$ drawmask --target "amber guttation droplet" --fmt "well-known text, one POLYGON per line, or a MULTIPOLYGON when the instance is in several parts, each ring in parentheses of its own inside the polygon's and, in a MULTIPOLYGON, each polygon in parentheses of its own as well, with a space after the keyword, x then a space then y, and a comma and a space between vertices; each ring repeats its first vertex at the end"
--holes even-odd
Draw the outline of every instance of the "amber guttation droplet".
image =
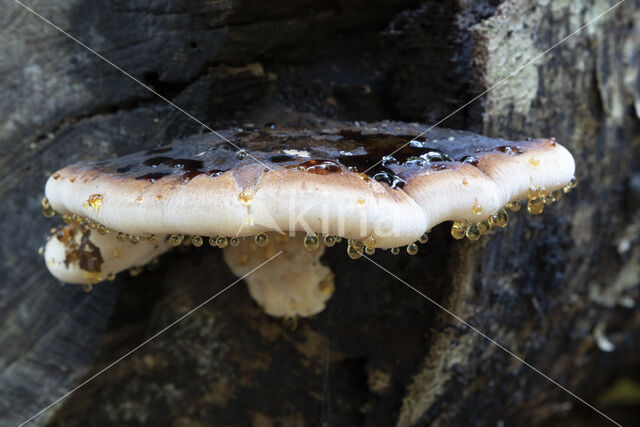
POLYGON ((408 245, 406 250, 409 255, 413 255, 417 254, 418 250, 418 245, 414 243, 413 243, 409 245, 408 245))
POLYGON ((561 190, 556 190, 552 192, 550 196, 553 202, 555 202, 559 201, 562 197, 563 194, 561 190))
POLYGON ((336 241, 336 237, 332 235, 328 234, 326 235, 325 235, 323 240, 326 247, 332 247, 335 245, 336 241))
POLYGON ((520 201, 517 200, 507 204, 506 207, 513 212, 517 212, 520 211, 521 207, 521 205, 520 201))
POLYGON ((474 223, 475 224, 470 224, 466 231, 466 237, 470 240, 474 241, 479 239, 481 234, 481 232, 480 228, 478 224, 474 223))
POLYGON ((356 259, 361 258, 363 254, 365 249, 364 245, 362 242, 353 240, 349 240, 347 248, 347 252, 348 256, 352 259, 356 259))
POLYGON ((108 273, 107 278, 108 281, 114 281, 116 277, 116 274, 112 272, 110 273, 108 273))
POLYGON ((132 244, 133 242, 134 244, 139 242, 140 241, 140 237, 139 236, 135 236, 131 235, 130 237, 129 235, 129 238, 132 244))
POLYGON ((117 232, 116 237, 119 240, 125 240, 126 238, 126 234, 121 232, 117 232))
POLYGON ((215 236, 210 236, 208 240, 210 246, 215 247, 217 247, 217 237, 215 236))
POLYGON ((154 234, 149 234, 147 237, 148 240, 154 242, 158 240, 158 235, 154 234))
POLYGON ((390 252, 394 255, 398 255, 400 253, 400 249, 397 247, 393 247, 395 248, 391 248, 390 252))
POLYGON ((364 243, 363 241, 365 247, 369 249, 374 249, 376 245, 376 241, 374 236, 373 235, 370 235, 365 239, 364 243))
POLYGON ((268 245, 269 241, 268 237, 266 233, 260 233, 255 236, 254 241, 255 239, 255 244, 260 247, 265 247, 268 245))
POLYGON ((86 281, 86 284, 92 285, 98 283, 103 280, 101 272, 96 272, 84 271, 84 277, 86 281))
POLYGON ((319 239, 317 233, 307 233, 304 240, 304 245, 307 250, 310 251, 317 249, 319 246, 319 239))
POLYGON ((250 205, 253 199, 253 195, 252 191, 248 190, 245 190, 240 193, 238 197, 241 202, 246 205, 250 205))
POLYGON ((216 243, 219 248, 223 248, 227 247, 228 243, 228 239, 226 237, 222 236, 218 236, 216 240, 216 243))
POLYGON ((465 220, 465 222, 455 221, 452 226, 451 230, 451 234, 454 239, 459 240, 465 237, 467 228, 468 228, 468 223, 467 225, 465 220))
POLYGON ((427 242, 428 240, 428 234, 426 231, 425 234, 424 232, 420 238, 419 237, 419 242, 423 244, 427 242))
POLYGON ((508 223, 508 215, 505 209, 503 208, 498 211, 493 217, 494 222, 495 226, 502 228, 506 227, 508 223))
POLYGON ((51 206, 47 198, 45 197, 41 199, 42 211, 44 217, 49 218, 53 217, 55 215, 55 211, 51 206))
POLYGON ((249 153, 245 150, 240 150, 236 152, 236 155, 238 159, 242 159, 246 157, 248 154, 249 153))
POLYGON ((237 237, 233 237, 229 239, 229 241, 230 245, 234 247, 238 247, 240 243, 240 239, 237 237))
POLYGON ((343 237, 337 236, 336 237, 336 243, 338 243, 342 242, 343 239, 341 238, 343 237))
POLYGON ((365 248, 365 252, 366 254, 372 256, 370 255, 374 255, 375 251, 375 249, 374 248, 370 249, 369 248, 365 248))
POLYGON ((58 173, 54 173, 56 174, 52 174, 54 175, 52 176, 54 180, 57 180, 60 176, 60 174, 58 173))
POLYGON ((358 172, 354 172, 355 175, 361 179, 366 182, 368 182, 372 179, 369 176, 364 173, 358 172))
POLYGON ((494 216, 491 216, 487 218, 486 221, 488 224, 491 230, 495 229, 496 227, 495 223, 494 216))
POLYGON ((477 215, 481 215, 483 211, 482 207, 479 206, 477 200, 478 199, 476 199, 471 209, 473 214, 477 215))
POLYGON ((134 277, 138 276, 143 270, 142 267, 138 266, 133 266, 135 267, 131 267, 128 271, 131 276, 134 277))
POLYGON ((202 246, 204 242, 202 237, 198 235, 194 235, 192 239, 192 245, 196 247, 200 247, 202 246))
POLYGON ((88 293, 92 291, 93 289, 93 284, 89 283, 85 283, 84 285, 83 283, 83 290, 88 293))
POLYGON ((547 140, 546 145, 551 146, 556 146, 557 142, 557 141, 555 137, 551 137, 551 138, 547 140))
POLYGON ((184 239, 184 235, 180 234, 173 234, 169 236, 169 244, 175 247, 179 246, 182 242, 184 239))
POLYGON ((537 215, 542 213, 544 208, 544 203, 541 198, 536 197, 534 198, 530 198, 528 201, 527 208, 528 212, 534 215, 537 215))
POLYGON ((482 235, 488 235, 491 231, 491 225, 488 220, 486 220, 477 224, 479 227, 481 236, 482 235))
POLYGON ((577 187, 578 183, 577 178, 575 177, 573 177, 570 181, 568 185, 572 189, 576 187, 577 187))
POLYGON ((535 169, 536 168, 539 166, 540 162, 541 161, 535 158, 536 157, 532 157, 529 159, 529 163, 531 167, 535 169))

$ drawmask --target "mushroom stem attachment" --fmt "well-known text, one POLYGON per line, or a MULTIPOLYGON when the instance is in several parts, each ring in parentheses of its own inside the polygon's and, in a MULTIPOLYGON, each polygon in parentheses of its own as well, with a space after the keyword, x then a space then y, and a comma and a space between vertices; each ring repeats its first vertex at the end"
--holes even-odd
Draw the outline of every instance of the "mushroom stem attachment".
POLYGON ((299 233, 293 237, 284 236, 273 233, 264 233, 268 244, 258 245, 259 239, 241 241, 239 245, 226 248, 223 252, 224 260, 234 274, 240 277, 246 274, 280 251, 282 254, 260 268, 260 271, 245 278, 251 296, 267 314, 277 317, 311 316, 323 310, 327 301, 334 292, 334 276, 330 269, 319 261, 325 250, 324 246, 320 246, 317 235, 305 235, 299 233), (312 246, 317 246, 312 250, 304 250, 309 240, 313 240, 312 246))

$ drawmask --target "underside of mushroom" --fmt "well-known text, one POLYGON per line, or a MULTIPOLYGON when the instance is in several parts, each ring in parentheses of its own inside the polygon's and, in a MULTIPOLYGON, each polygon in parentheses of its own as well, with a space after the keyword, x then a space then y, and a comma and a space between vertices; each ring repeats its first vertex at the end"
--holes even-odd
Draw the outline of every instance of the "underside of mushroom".
POLYGON ((427 232, 438 223, 453 221, 451 233, 456 240, 466 237, 473 240, 507 224, 507 210, 518 211, 524 199, 531 214, 541 214, 545 205, 556 201, 575 186, 575 163, 570 153, 553 139, 532 139, 514 142, 448 129, 433 129, 425 136, 413 139, 424 127, 383 121, 362 128, 352 127, 315 132, 267 131, 228 131, 224 136, 245 148, 239 151, 215 135, 199 135, 153 150, 95 163, 79 163, 63 168, 48 178, 43 208, 47 217, 58 213, 70 225, 54 233, 46 247, 45 258, 50 271, 61 280, 73 283, 96 283, 131 267, 142 265, 172 247, 188 242, 197 247, 207 243, 225 249, 224 259, 235 274, 242 276, 280 250, 283 254, 246 278, 252 297, 272 316, 311 315, 321 311, 333 291, 333 275, 319 260, 325 246, 331 247, 344 237, 349 257, 356 258, 389 248, 396 255, 402 246, 412 256, 427 239, 427 232))

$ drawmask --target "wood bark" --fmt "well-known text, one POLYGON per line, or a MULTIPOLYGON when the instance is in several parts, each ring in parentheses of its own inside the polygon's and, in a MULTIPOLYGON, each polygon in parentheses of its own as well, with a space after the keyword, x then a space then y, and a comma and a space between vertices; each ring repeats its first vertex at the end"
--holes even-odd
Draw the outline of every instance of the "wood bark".
MULTIPOLYGON (((488 93, 441 124, 509 139, 554 135, 576 158, 579 188, 536 218, 523 212, 511 216, 509 228, 477 242, 453 242, 447 224, 436 226, 416 257, 376 254, 375 261, 625 425, 638 417, 640 402, 611 397, 616 384, 640 382, 640 315, 637 309, 640 274, 640 0, 628 0, 532 63, 528 62, 615 4, 610 1, 483 0, 431 1, 220 1, 73 1, 29 1, 30 7, 213 128, 279 126, 320 129, 329 120, 369 121, 390 119, 425 123, 425 129, 489 88, 488 93), (494 88, 522 65, 522 70, 494 88)), ((328 250, 325 259, 336 274, 336 292, 323 313, 292 325, 262 314, 241 283, 130 355, 33 421, 37 426, 140 425, 200 426, 211 425, 541 425, 551 421, 600 425, 606 420, 391 276, 363 260, 354 263, 342 250, 328 250)), ((135 277, 122 276, 87 293, 71 285, 61 286, 47 272, 38 250, 53 223, 40 216, 40 200, 47 175, 70 162, 122 155, 202 131, 201 126, 12 1, 2 0, 0 55, 0 231, 0 419, 3 425, 19 424, 235 280, 216 248, 186 249, 165 257, 156 269, 135 277)))

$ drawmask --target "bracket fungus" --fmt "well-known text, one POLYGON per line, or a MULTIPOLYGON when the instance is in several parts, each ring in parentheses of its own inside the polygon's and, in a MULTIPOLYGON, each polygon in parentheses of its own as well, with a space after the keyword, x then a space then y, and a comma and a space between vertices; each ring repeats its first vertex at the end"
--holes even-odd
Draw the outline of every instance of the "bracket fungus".
POLYGON ((381 248, 398 255, 402 246, 410 256, 418 252, 418 243, 426 243, 430 228, 445 221, 454 221, 450 232, 454 238, 475 240, 508 222, 507 210, 517 211, 526 199, 528 212, 535 214, 573 188, 575 165, 572 155, 553 139, 532 139, 514 142, 460 131, 433 128, 426 137, 413 138, 421 129, 418 125, 383 122, 360 127, 307 131, 227 131, 225 135, 247 148, 238 152, 213 135, 197 135, 157 149, 95 163, 78 163, 59 170, 47 180, 43 211, 47 217, 58 213, 69 225, 53 234, 45 250, 45 261, 52 274, 64 282, 93 284, 129 268, 141 265, 172 247, 188 242, 197 247, 206 243, 225 249, 224 259, 236 275, 244 274, 281 249, 284 255, 246 279, 252 296, 268 313, 277 316, 310 315, 321 311, 333 291, 333 274, 319 261, 324 249, 346 239, 348 256, 355 259, 381 248))

